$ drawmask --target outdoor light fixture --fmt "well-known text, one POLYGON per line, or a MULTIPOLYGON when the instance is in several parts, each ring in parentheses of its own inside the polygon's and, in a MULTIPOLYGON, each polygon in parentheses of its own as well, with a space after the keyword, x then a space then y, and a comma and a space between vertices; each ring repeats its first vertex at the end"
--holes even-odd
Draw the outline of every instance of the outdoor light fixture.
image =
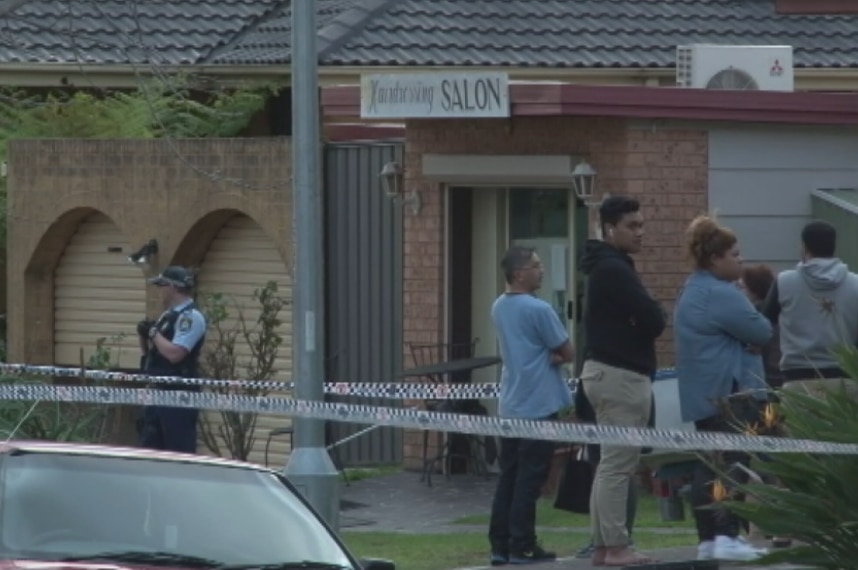
POLYGON ((130 262, 136 265, 146 265, 151 257, 158 253, 158 242, 153 238, 136 252, 131 254, 128 258, 130 262))
POLYGON ((394 201, 399 201, 404 205, 410 205, 412 213, 416 215, 420 212, 422 205, 421 199, 419 194, 416 190, 411 192, 406 198, 405 193, 404 174, 401 166, 398 162, 392 161, 385 164, 379 176, 385 195, 394 201))
POLYGON ((591 207, 599 205, 602 202, 593 200, 595 193, 595 185, 597 173, 586 161, 583 160, 577 164, 572 173, 572 181, 576 196, 583 201, 586 205, 591 207))

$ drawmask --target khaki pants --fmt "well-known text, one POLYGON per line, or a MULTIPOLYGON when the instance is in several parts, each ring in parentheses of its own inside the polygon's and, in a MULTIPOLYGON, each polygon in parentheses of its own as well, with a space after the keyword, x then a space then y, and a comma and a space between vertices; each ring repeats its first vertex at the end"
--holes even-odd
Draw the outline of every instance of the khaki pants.
POLYGON ((846 393, 852 397, 858 397, 858 382, 847 378, 828 378, 824 379, 794 380, 785 382, 782 388, 785 391, 796 391, 818 397, 825 397, 826 392, 836 394, 840 392, 842 386, 846 387, 846 393))
MULTIPOLYGON (((626 516, 629 485, 639 463, 640 448, 603 445, 601 449, 601 459, 596 470, 590 501, 590 513, 594 544, 597 547, 620 547, 629 545, 626 516)), ((588 359, 584 365, 581 377, 584 391, 595 412, 597 424, 630 427, 646 427, 651 413, 652 384, 650 377, 588 359)))

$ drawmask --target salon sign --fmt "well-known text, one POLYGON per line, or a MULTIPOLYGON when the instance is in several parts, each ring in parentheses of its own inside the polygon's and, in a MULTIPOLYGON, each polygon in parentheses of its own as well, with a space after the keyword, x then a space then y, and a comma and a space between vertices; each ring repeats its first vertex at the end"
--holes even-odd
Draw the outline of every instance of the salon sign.
POLYGON ((504 118, 510 116, 509 86, 508 74, 500 72, 454 72, 436 73, 429 72, 406 74, 364 74, 361 78, 361 119, 449 118, 504 118))

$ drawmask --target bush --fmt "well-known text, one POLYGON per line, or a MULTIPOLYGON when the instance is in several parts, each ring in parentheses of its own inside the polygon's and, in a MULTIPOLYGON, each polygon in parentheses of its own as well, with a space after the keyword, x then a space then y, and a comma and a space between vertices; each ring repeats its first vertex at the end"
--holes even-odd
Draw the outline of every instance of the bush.
MULTIPOLYGON (((83 443, 103 443, 107 440, 110 417, 109 408, 105 405, 69 402, 55 402, 11 400, 0 401, 0 440, 36 440, 83 443)), ((44 384, 44 378, 17 377, 0 377, 0 383, 17 385, 34 384, 44 384)))
MULTIPOLYGON (((211 333, 201 364, 201 372, 205 378, 229 380, 271 381, 278 372, 275 366, 283 341, 280 331, 282 322, 280 314, 290 306, 290 300, 280 295, 276 281, 269 281, 261 288, 255 290, 252 299, 257 305, 258 315, 253 323, 248 324, 241 306, 233 299, 229 299, 221 293, 202 293, 200 305, 207 319, 211 333), (241 360, 239 353, 243 344, 250 356, 241 360)), ((256 442, 255 433, 258 414, 253 412, 220 411, 216 414, 201 413, 199 418, 200 436, 205 446, 216 455, 247 461, 256 442)), ((261 397, 269 394, 269 390, 261 387, 228 385, 208 387, 207 390, 222 394, 261 397)))
MULTIPOLYGON (((755 524, 763 531, 771 535, 789 537, 800 543, 796 547, 771 553, 761 563, 791 563, 832 570, 855 567, 858 556, 858 462, 858 456, 840 455, 790 454, 773 454, 771 461, 754 463, 754 470, 759 474, 779 481, 779 486, 754 483, 736 486, 736 490, 752 497, 756 502, 725 501, 724 506, 755 524)), ((782 394, 779 410, 783 415, 785 429, 792 438, 852 444, 858 443, 858 400, 847 396, 847 390, 858 390, 858 350, 852 347, 838 350, 841 366, 848 376, 841 388, 827 393, 824 397, 814 398, 804 393, 788 392, 782 394)))

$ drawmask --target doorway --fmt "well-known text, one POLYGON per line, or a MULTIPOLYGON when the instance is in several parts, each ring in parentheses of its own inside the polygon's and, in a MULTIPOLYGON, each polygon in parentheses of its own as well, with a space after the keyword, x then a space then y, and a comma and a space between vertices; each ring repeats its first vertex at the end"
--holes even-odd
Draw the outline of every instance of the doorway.
MULTIPOLYGON (((511 245, 533 246, 543 263, 545 272, 542 287, 536 294, 551 305, 568 331, 577 353, 581 353, 581 304, 583 297, 583 277, 576 268, 587 237, 587 209, 570 188, 474 186, 472 187, 448 187, 446 225, 448 231, 447 254, 446 335, 450 342, 462 343, 476 338, 475 356, 498 356, 497 340, 491 320, 491 308, 494 301, 504 290, 505 282, 500 266, 504 252, 511 245)), ((474 371, 471 382, 498 382, 500 375, 500 366, 474 371)), ((484 401, 491 414, 496 412, 496 401, 484 401)), ((577 374, 579 364, 569 367, 569 374, 577 374)))

